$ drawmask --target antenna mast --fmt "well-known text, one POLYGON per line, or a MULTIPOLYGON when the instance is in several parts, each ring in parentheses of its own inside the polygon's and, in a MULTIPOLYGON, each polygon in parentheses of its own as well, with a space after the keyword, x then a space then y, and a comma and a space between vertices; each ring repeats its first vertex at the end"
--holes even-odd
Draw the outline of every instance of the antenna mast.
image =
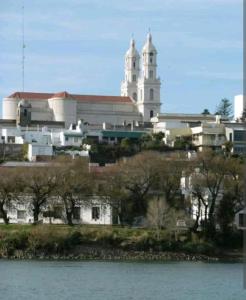
POLYGON ((24 19, 25 15, 24 14, 24 3, 23 1, 22 10, 22 90, 24 93, 25 85, 25 29, 24 24, 25 26, 24 19))

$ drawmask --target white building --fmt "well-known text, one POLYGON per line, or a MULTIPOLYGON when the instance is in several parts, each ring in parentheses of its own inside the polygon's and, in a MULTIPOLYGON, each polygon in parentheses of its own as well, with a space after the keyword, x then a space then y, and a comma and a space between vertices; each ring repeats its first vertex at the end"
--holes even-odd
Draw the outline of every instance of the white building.
POLYGON ((238 95, 234 97, 234 120, 238 121, 242 118, 243 114, 246 110, 246 98, 242 95, 238 95))
POLYGON ((30 126, 33 121, 64 122, 67 129, 73 123, 77 123, 79 119, 92 124, 101 124, 105 122, 116 125, 129 124, 133 122, 149 122, 151 117, 160 112, 160 79, 156 76, 157 70, 157 52, 152 42, 152 36, 148 34, 147 40, 143 48, 142 55, 142 66, 140 71, 140 58, 135 47, 135 42, 132 41, 129 49, 126 54, 125 61, 125 78, 121 88, 121 96, 83 95, 70 94, 66 92, 54 93, 20 92, 16 92, 3 99, 3 120, 16 120, 17 125, 24 126, 30 126))
MULTIPOLYGON (((96 197, 92 197, 90 205, 86 205, 81 204, 76 206, 73 218, 73 224, 83 224, 112 225, 112 210, 110 206, 103 203, 96 197)), ((33 223, 33 217, 32 210, 29 202, 27 197, 24 201, 20 201, 11 206, 13 207, 7 209, 7 216, 11 224, 26 224, 33 223)), ((46 207, 41 213, 39 217, 40 223, 51 224, 66 224, 66 218, 63 206, 58 200, 56 206, 50 207, 48 203, 46 207)), ((0 224, 5 222, 0 216, 0 224)))

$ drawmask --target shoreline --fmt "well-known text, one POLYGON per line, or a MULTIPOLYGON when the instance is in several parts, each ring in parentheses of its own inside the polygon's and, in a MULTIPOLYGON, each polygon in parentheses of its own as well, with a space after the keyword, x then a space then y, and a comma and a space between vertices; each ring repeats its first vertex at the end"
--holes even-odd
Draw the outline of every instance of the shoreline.
POLYGON ((62 253, 49 253, 41 252, 33 253, 27 252, 20 250, 15 250, 12 255, 0 256, 0 260, 34 260, 43 261, 47 260, 60 261, 117 261, 115 262, 123 261, 127 262, 131 261, 148 262, 171 262, 169 261, 178 262, 184 262, 188 261, 195 262, 203 262, 214 263, 212 262, 238 263, 243 262, 243 256, 230 256, 226 255, 216 256, 211 256, 203 254, 179 252, 171 252, 167 251, 163 252, 143 251, 128 251, 119 249, 95 248, 87 247, 83 249, 74 249, 76 250, 71 252, 60 254, 62 253))

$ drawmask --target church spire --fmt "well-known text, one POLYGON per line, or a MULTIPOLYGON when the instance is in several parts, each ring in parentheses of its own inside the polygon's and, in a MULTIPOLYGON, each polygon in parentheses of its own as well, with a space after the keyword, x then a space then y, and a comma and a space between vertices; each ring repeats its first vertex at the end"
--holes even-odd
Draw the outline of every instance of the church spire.
POLYGON ((121 95, 124 96, 128 96, 132 97, 136 102, 137 100, 137 83, 139 75, 139 66, 140 56, 135 46, 135 41, 132 36, 130 42, 130 46, 126 53, 125 58, 125 77, 123 83, 122 81, 121 90, 121 95))

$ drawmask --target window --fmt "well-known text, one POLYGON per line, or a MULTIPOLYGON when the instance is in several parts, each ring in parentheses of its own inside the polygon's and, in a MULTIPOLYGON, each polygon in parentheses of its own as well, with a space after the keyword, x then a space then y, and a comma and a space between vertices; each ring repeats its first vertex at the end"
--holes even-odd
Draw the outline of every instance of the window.
POLYGON ((27 115, 27 109, 24 109, 24 113, 23 113, 26 118, 27 115))
POLYGON ((96 206, 97 207, 92 207, 92 219, 94 220, 98 220, 100 217, 100 207, 96 206))
POLYGON ((17 210, 17 219, 25 219, 25 211, 23 210, 17 210))
POLYGON ((132 77, 132 81, 135 82, 136 82, 136 77, 135 73, 132 77))
POLYGON ((133 63, 133 67, 135 70, 136 65, 135 60, 133 63))
POLYGON ((55 206, 54 209, 53 213, 53 217, 57 219, 61 219, 62 218, 63 210, 61 206, 55 206))
POLYGON ((151 119, 154 115, 154 113, 152 109, 150 112, 150 117, 151 119))
POLYGON ((232 133, 230 133, 229 136, 229 141, 232 142, 232 133))
POLYGON ((234 133, 234 141, 245 141, 246 139, 246 131, 244 130, 235 130, 234 133))
POLYGON ((154 100, 154 90, 152 89, 150 89, 150 100, 154 100))
POLYGON ((136 102, 137 100, 137 93, 135 91, 133 94, 133 98, 136 102))
POLYGON ((78 141, 78 137, 74 137, 74 142, 77 143, 78 141))
POLYGON ((73 218, 76 220, 80 220, 80 207, 75 207, 73 211, 73 218))
POLYGON ((149 55, 150 55, 150 63, 153 63, 153 55, 154 55, 151 51, 149 55))
POLYGON ((239 227, 246 227, 246 214, 242 213, 240 213, 239 216, 239 227))
POLYGON ((153 77, 153 70, 150 70, 149 73, 149 78, 152 79, 153 77))

